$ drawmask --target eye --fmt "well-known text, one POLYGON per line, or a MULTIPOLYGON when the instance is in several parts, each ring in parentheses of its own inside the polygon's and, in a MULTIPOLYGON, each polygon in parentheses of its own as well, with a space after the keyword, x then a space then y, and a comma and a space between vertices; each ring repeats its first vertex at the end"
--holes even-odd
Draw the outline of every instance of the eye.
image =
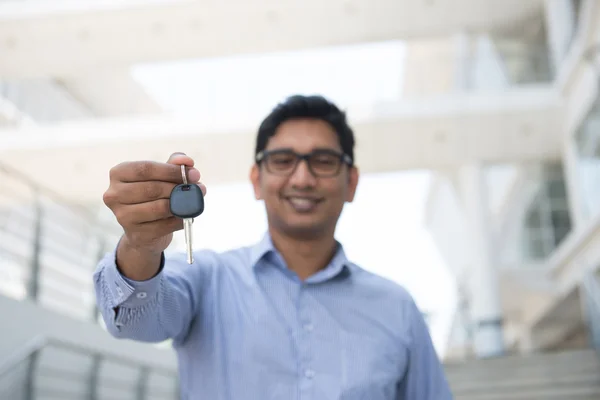
POLYGON ((276 154, 271 154, 269 157, 269 161, 273 166, 282 167, 288 166, 294 163, 296 157, 292 154, 286 153, 274 153, 276 154))
POLYGON ((273 155, 271 158, 272 161, 276 163, 287 163, 291 162, 293 158, 289 155, 273 155))
POLYGON ((315 157, 314 162, 321 165, 332 165, 336 163, 336 158, 330 155, 319 155, 315 157))

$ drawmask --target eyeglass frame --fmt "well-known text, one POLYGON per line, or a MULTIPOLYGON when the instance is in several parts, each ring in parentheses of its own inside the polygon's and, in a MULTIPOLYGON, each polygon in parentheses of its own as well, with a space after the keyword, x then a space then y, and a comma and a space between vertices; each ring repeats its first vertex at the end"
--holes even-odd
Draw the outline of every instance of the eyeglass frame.
POLYGON ((273 154, 282 154, 282 153, 294 155, 296 160, 294 165, 288 173, 282 173, 272 172, 267 166, 265 167, 269 173, 280 176, 291 176, 296 170, 301 161, 305 161, 308 169, 313 176, 318 177, 334 177, 340 174, 343 165, 345 164, 352 168, 353 164, 353 161, 351 157, 345 153, 336 151, 332 149, 316 149, 308 153, 300 153, 288 148, 278 148, 280 149, 264 150, 257 153, 255 157, 255 162, 259 165, 268 158, 267 157, 273 154), (339 157, 340 163, 335 173, 323 175, 321 174, 315 174, 308 159, 316 154, 327 154, 339 157))

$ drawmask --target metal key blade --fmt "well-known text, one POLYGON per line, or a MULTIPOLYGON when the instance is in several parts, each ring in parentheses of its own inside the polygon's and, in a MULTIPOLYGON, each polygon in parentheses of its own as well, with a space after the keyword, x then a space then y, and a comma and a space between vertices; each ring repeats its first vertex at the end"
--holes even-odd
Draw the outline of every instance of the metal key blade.
POLYGON ((192 237, 192 220, 190 219, 185 219, 184 222, 184 231, 186 246, 187 256, 187 260, 188 264, 192 264, 193 262, 192 237))
MULTIPOLYGON (((188 264, 192 264, 193 262, 192 234, 192 219, 184 219, 184 233, 186 245, 187 258, 188 264)), ((181 171, 183 184, 188 184, 186 173, 185 165, 181 165, 181 171)))
POLYGON ((202 191, 198 185, 188 184, 185 165, 181 165, 181 175, 183 183, 175 186, 172 190, 170 197, 170 211, 172 215, 183 219, 183 224, 186 246, 186 252, 188 265, 193 263, 192 232, 192 225, 195 217, 199 216, 204 210, 204 200, 202 191))

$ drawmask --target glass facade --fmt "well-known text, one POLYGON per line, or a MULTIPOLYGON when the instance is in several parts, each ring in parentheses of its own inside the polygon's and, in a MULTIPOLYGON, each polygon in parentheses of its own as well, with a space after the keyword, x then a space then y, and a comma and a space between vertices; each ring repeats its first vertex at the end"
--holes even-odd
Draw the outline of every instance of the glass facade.
POLYGON ((535 194, 526 211, 524 221, 524 254, 526 259, 532 261, 545 259, 555 250, 569 233, 571 229, 571 222, 565 182, 564 172, 561 164, 553 164, 545 167, 542 173, 541 180, 535 194))
POLYGON ((583 214, 586 219, 595 217, 600 211, 600 185, 597 184, 600 182, 600 101, 598 98, 576 133, 575 141, 578 159, 578 171, 579 185, 581 192, 583 214))

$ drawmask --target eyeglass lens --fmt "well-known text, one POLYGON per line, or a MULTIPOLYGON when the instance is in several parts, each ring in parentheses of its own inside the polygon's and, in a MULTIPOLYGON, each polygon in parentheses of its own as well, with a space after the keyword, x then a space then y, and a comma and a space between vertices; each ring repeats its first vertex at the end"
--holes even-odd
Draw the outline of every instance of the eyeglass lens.
MULTIPOLYGON (((335 175, 339 170, 341 163, 341 155, 333 152, 325 151, 316 151, 306 156, 309 168, 315 175, 322 176, 335 175)), ((296 166, 303 157, 292 151, 276 151, 267 155, 266 159, 267 167, 270 172, 280 174, 288 174, 295 170, 296 166)))

